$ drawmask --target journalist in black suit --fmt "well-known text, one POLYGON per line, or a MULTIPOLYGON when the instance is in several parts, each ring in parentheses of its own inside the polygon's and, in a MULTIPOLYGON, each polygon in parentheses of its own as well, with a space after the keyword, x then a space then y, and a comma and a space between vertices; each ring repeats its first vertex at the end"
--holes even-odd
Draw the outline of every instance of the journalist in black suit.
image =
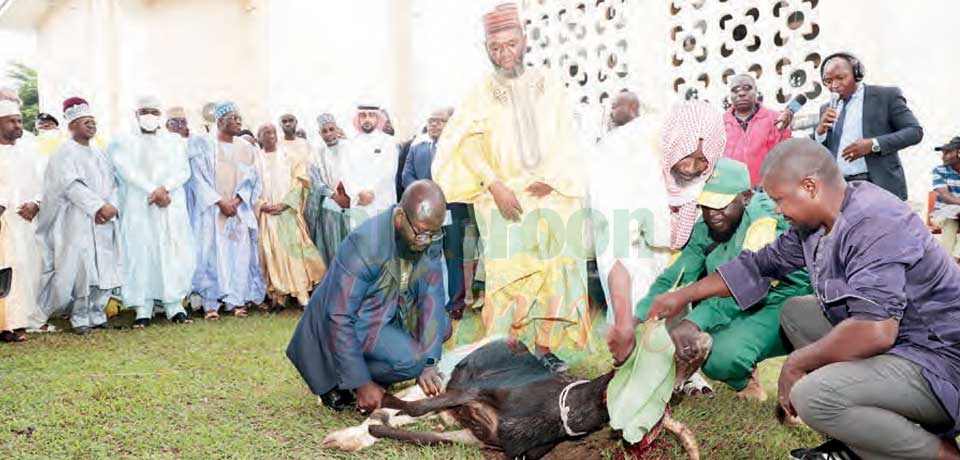
POLYGON ((835 107, 828 103, 821 107, 821 119, 815 133, 815 139, 829 149, 837 159, 841 170, 847 180, 867 180, 906 200, 907 190, 904 172, 899 156, 899 150, 921 143, 923 131, 917 119, 908 107, 899 88, 863 84, 864 68, 859 59, 848 53, 836 53, 826 58, 821 67, 821 75, 824 86, 840 96, 835 107))

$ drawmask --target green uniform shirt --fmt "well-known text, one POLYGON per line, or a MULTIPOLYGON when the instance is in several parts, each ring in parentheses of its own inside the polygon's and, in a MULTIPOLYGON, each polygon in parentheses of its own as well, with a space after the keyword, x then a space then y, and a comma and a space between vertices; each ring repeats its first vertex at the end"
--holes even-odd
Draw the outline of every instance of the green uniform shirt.
MULTIPOLYGON (((635 317, 645 318, 654 297, 667 292, 675 285, 680 288, 714 272, 718 266, 733 259, 745 249, 758 250, 772 241, 789 226, 782 217, 774 212, 774 204, 765 193, 756 193, 746 208, 742 219, 733 236, 727 242, 717 242, 710 237, 706 223, 701 219, 694 225, 690 238, 678 257, 658 278, 644 298, 637 303, 635 317)), ((699 303, 686 318, 705 331, 713 327, 729 323, 741 310, 732 297, 707 299, 699 303)), ((752 308, 762 308, 768 305, 779 306, 788 298, 811 293, 808 276, 803 269, 790 274, 785 281, 774 281, 764 300, 752 308)))

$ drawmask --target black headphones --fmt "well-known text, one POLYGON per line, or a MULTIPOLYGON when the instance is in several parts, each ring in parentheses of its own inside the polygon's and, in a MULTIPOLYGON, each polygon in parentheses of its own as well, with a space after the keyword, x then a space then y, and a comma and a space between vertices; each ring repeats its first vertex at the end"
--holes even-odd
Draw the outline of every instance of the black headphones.
POLYGON ((865 75, 865 68, 859 59, 851 53, 845 52, 836 52, 826 57, 822 62, 820 71, 821 75, 821 81, 823 78, 825 69, 828 62, 835 58, 841 58, 847 61, 851 65, 854 79, 857 83, 863 80, 865 75))

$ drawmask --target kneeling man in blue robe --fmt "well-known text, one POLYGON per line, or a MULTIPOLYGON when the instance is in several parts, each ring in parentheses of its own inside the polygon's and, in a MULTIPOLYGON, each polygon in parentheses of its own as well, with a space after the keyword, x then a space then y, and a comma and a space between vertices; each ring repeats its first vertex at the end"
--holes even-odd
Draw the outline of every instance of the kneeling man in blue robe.
POLYGON ((319 287, 315 290, 285 352, 313 393, 319 395, 322 403, 335 410, 343 410, 355 402, 363 413, 379 408, 386 385, 414 378, 428 396, 441 392, 441 378, 436 366, 440 359, 442 342, 449 331, 442 274, 442 227, 446 206, 442 190, 430 180, 412 183, 402 196, 400 203, 362 224, 341 243, 319 287))

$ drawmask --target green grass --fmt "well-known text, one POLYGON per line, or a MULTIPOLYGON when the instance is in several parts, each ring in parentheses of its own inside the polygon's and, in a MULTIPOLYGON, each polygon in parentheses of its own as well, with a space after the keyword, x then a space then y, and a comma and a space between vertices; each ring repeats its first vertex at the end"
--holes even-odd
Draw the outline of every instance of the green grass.
MULTIPOLYGON (((409 459, 483 459, 483 452, 469 447, 422 448, 385 441, 368 450, 353 454, 324 450, 319 443, 327 433, 362 421, 357 413, 334 413, 320 406, 282 353, 299 316, 292 312, 274 316, 255 314, 244 320, 229 317, 215 323, 202 321, 178 327, 161 320, 146 330, 104 331, 81 337, 66 333, 33 335, 27 343, 0 346, 0 458, 25 459, 142 459, 409 459)), ((697 437, 705 460, 784 458, 786 449, 818 443, 819 438, 807 428, 781 428, 773 418, 773 397, 779 364, 770 362, 762 367, 770 399, 765 405, 739 401, 724 387, 713 398, 687 401, 674 407, 675 417, 691 428, 697 437)), ((599 350, 573 367, 575 372, 591 376, 606 369, 609 357, 599 350)), ((684 458, 673 441, 664 441, 665 458, 684 458)), ((597 459, 610 456, 597 452, 597 459)))

